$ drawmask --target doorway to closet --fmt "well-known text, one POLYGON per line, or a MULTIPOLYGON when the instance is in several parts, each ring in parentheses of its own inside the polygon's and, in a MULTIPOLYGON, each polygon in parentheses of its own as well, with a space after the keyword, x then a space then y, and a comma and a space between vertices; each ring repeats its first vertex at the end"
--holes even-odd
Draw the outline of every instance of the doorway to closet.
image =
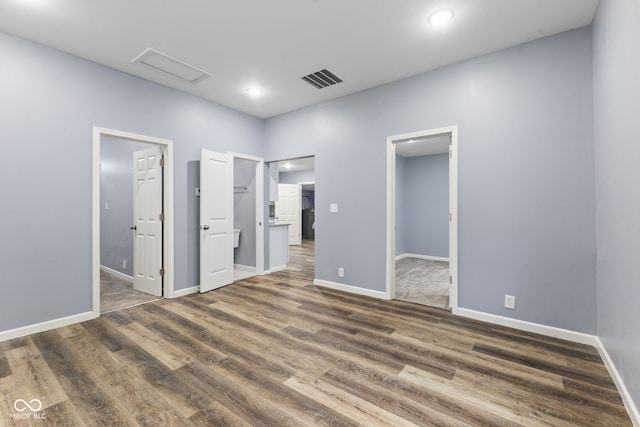
POLYGON ((453 153, 457 151, 457 129, 453 127, 388 137, 388 196, 387 200, 388 220, 387 258, 388 262, 387 289, 390 298, 445 309, 457 307, 457 267, 456 170, 453 153))
POLYGON ((101 128, 93 128, 93 158, 92 279, 93 307, 94 315, 149 302, 164 296, 173 296, 173 186, 172 141, 101 128))

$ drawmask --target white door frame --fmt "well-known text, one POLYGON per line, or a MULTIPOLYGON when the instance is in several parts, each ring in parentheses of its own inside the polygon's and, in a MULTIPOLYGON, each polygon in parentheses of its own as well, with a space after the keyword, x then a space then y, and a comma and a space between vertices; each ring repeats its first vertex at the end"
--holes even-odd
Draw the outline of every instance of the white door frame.
POLYGON ((395 229, 396 217, 396 197, 395 193, 396 179, 396 142, 411 139, 416 139, 443 134, 451 134, 451 143, 449 165, 449 210, 450 214, 449 229, 449 267, 451 279, 450 305, 453 314, 457 314, 458 310, 458 243, 457 232, 458 226, 457 197, 457 162, 458 140, 458 126, 453 126, 391 136, 387 137, 386 200, 387 219, 386 224, 386 263, 387 267, 386 282, 386 299, 392 299, 395 295, 395 243, 396 233, 395 229))
POLYGON ((263 158, 232 152, 227 153, 234 158, 238 158, 256 162, 256 167, 255 171, 256 175, 256 202, 256 239, 256 275, 263 275, 265 271, 265 247, 265 229, 264 225, 265 221, 264 214, 264 160, 263 158))
POLYGON ((165 298, 174 298, 174 175, 174 164, 173 141, 165 139, 158 138, 94 126, 92 134, 93 148, 92 175, 92 305, 93 317, 99 317, 100 313, 100 198, 100 144, 103 135, 137 142, 148 143, 163 146, 165 159, 163 197, 165 219, 163 226, 164 247, 163 252, 163 266, 165 270, 163 294, 165 298))

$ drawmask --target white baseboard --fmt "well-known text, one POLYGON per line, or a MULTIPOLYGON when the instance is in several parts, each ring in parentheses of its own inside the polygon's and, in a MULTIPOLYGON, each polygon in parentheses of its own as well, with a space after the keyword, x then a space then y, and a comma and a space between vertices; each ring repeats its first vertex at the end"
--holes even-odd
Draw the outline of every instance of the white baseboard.
POLYGON ((274 273, 274 272, 286 270, 287 266, 285 265, 281 265, 283 266, 272 267, 264 273, 267 274, 274 273))
POLYGON ((447 257, 441 257, 425 255, 414 254, 408 253, 403 253, 405 254, 397 255, 395 258, 396 261, 400 260, 404 258, 415 258, 428 260, 449 262, 449 258, 447 257))
POLYGON ((240 264, 234 264, 234 268, 241 270, 247 271, 255 273, 256 271, 256 267, 248 266, 240 264))
POLYGON ((176 298, 192 294, 199 292, 200 288, 200 286, 199 285, 191 287, 182 289, 174 290, 173 294, 169 297, 167 298, 176 298))
POLYGON ((314 279, 313 284, 315 285, 329 288, 347 292, 376 298, 388 300, 389 299, 386 292, 376 291, 363 288, 355 286, 338 283, 324 280, 314 279))
POLYGON ((524 331, 536 333, 577 343, 589 345, 596 347, 597 341, 597 337, 593 335, 582 333, 560 328, 510 318, 458 307, 452 310, 453 314, 459 316, 487 322, 524 331))
POLYGON ((599 353, 620 394, 628 413, 634 426, 640 426, 640 414, 620 374, 599 337, 595 337, 597 342, 595 346, 599 353))
POLYGON ((0 342, 33 334, 43 332, 77 323, 94 319, 98 317, 93 311, 91 311, 52 320, 26 326, 0 332, 0 342))
POLYGON ((128 282, 133 283, 133 277, 126 274, 110 268, 105 266, 101 265, 100 270, 104 271, 112 275, 117 277, 122 280, 124 280, 128 282))

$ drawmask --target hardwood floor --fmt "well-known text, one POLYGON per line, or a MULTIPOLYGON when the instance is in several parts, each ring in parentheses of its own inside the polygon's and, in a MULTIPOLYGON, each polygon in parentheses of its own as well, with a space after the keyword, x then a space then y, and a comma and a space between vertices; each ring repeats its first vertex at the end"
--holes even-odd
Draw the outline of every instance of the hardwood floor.
POLYGON ((100 312, 104 313, 129 307, 157 300, 159 297, 153 296, 133 289, 133 283, 122 279, 101 269, 100 274, 100 312))
POLYGON ((208 293, 158 301, 104 315, 95 320, 0 343, 0 425, 107 426, 143 425, 148 426, 300 426, 304 425, 365 426, 434 425, 445 426, 631 426, 619 395, 595 349, 590 347, 459 318, 444 310, 398 301, 384 301, 313 286, 312 244, 292 249, 289 269, 267 276, 256 276, 208 293), (18 399, 42 401, 38 420, 31 411, 18 412, 14 406, 18 399))

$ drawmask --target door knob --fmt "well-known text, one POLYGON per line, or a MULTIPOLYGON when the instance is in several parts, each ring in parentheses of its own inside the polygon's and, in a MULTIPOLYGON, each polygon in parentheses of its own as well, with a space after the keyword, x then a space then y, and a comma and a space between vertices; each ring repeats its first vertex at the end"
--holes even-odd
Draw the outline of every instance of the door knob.
POLYGON ((207 225, 205 225, 201 227, 203 230, 208 230, 210 227, 207 225))
POLYGON ((132 230, 137 230, 137 226, 135 225, 134 225, 129 228, 132 230))

